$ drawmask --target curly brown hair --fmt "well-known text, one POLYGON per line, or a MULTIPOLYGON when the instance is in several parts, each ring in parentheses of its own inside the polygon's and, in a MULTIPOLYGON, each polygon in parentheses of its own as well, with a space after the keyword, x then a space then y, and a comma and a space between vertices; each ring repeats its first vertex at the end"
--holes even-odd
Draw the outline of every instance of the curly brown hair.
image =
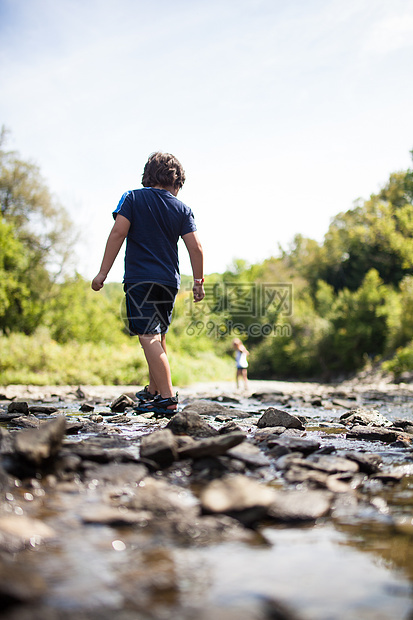
POLYGON ((185 173, 182 166, 175 156, 169 153, 155 152, 150 155, 144 169, 142 177, 142 186, 149 187, 159 186, 164 188, 171 187, 178 189, 182 188, 185 181, 185 173))

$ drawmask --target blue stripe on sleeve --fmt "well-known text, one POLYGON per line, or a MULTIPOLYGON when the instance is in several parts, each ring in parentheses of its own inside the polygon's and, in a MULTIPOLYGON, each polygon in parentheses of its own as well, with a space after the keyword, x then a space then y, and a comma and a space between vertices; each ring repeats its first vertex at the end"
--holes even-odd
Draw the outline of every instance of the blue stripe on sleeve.
POLYGON ((117 214, 120 211, 123 204, 126 198, 131 192, 132 191, 126 191, 122 196, 116 208, 113 212, 112 214, 115 220, 117 214))

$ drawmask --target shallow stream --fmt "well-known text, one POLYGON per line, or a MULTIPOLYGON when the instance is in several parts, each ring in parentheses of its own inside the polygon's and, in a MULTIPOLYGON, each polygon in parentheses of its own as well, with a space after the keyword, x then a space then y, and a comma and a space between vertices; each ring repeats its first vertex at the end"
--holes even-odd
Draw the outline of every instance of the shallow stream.
MULTIPOLYGON (((371 503, 355 512, 346 493, 342 494, 339 507, 333 514, 306 525, 262 523, 243 540, 199 543, 196 527, 191 534, 192 544, 183 543, 176 537, 160 533, 146 518, 133 526, 84 523, 81 517, 86 509, 99 504, 104 490, 98 478, 84 482, 75 476, 63 482, 52 475, 26 480, 3 497, 2 513, 39 519, 56 533, 47 541, 33 535, 24 549, 1 552, 1 574, 14 582, 24 593, 5 608, 1 616, 9 620, 85 618, 208 620, 261 620, 275 618, 282 620, 413 620, 413 453, 411 447, 347 439, 345 429, 337 420, 344 410, 328 401, 328 406, 313 406, 299 398, 289 402, 287 412, 307 417, 306 438, 316 437, 322 446, 334 446, 338 455, 349 450, 381 455, 384 470, 405 469, 400 481, 385 484, 374 480, 363 491, 371 503)), ((412 401, 406 397, 381 400, 358 399, 358 403, 377 409, 391 421, 401 419, 413 421, 412 401)), ((223 402, 230 410, 234 407, 250 413, 251 417, 234 421, 250 437, 256 429, 254 422, 266 408, 280 403, 236 396, 237 403, 223 402)), ((132 451, 148 427, 143 421, 130 424, 104 425, 106 436, 121 436, 130 440, 132 451)), ((170 480, 182 487, 182 499, 190 504, 194 499, 184 466, 175 470, 170 480)), ((89 416, 78 411, 82 400, 58 401, 59 411, 75 422, 89 416)), ((260 472, 263 483, 281 486, 275 466, 260 472)), ((65 443, 73 443, 94 435, 88 434, 66 436, 65 443)), ((94 414, 107 413, 107 403, 95 405, 94 414)), ((150 430, 164 427, 164 421, 150 422, 150 430)), ((210 416, 207 421, 217 429, 223 425, 210 416)), ((154 475, 161 479, 164 473, 158 472, 154 475)))

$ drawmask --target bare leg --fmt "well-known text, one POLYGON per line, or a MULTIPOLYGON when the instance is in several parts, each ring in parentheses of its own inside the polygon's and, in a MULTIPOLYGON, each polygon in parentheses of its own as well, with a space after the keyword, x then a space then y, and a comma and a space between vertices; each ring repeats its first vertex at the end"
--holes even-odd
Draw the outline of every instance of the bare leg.
POLYGON ((145 355, 146 360, 148 365, 150 382, 149 389, 151 393, 159 392, 162 397, 169 397, 173 396, 173 392, 169 362, 166 353, 165 335, 156 334, 147 334, 138 336, 145 355))
POLYGON ((245 367, 243 370, 242 368, 242 376, 244 384, 244 389, 247 390, 248 388, 247 370, 245 367))
MULTIPOLYGON (((148 389, 151 394, 154 394, 161 393, 152 374, 150 368, 149 369, 149 384, 148 389)), ((161 338, 161 344, 165 354, 167 354, 166 345, 166 335, 162 333, 161 338)))

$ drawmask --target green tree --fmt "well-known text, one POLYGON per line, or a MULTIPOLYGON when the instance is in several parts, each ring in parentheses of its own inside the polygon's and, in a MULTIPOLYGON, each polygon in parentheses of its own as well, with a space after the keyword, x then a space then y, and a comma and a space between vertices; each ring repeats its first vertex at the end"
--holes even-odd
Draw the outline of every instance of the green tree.
POLYGON ((15 236, 13 225, 7 222, 0 215, 0 330, 6 331, 9 325, 12 324, 14 318, 21 313, 25 304, 27 304, 29 296, 29 291, 23 280, 23 276, 27 267, 27 263, 22 243, 15 236))
POLYGON ((358 289, 367 273, 372 268, 376 269, 384 283, 398 285, 405 276, 413 274, 413 215, 411 171, 393 173, 383 190, 352 210, 337 215, 332 222, 326 235, 322 249, 322 257, 318 276, 335 287, 336 291, 346 288, 353 291, 358 289))
POLYGON ((388 327, 386 309, 386 300, 390 291, 383 283, 377 271, 372 269, 366 275, 359 289, 352 291, 346 288, 340 291, 336 297, 329 312, 325 318, 329 321, 330 326, 328 333, 319 345, 320 355, 323 360, 323 366, 334 371, 351 371, 361 368, 368 358, 373 358, 379 356, 385 351, 388 335, 388 327))
MULTIPOLYGON (((18 245, 18 258, 13 266, 5 257, 9 250, 2 245, 3 261, 7 262, 8 279, 12 278, 20 287, 20 299, 14 286, 14 296, 6 302, 7 308, 1 319, 3 329, 32 333, 41 322, 46 304, 50 297, 53 283, 64 273, 73 250, 74 236, 73 227, 65 211, 52 196, 40 174, 38 166, 21 158, 17 152, 5 150, 6 132, 4 127, 0 134, 0 204, 2 221, 10 226, 8 237, 11 244, 18 245)), ((8 288, 11 295, 10 284, 8 288)))

